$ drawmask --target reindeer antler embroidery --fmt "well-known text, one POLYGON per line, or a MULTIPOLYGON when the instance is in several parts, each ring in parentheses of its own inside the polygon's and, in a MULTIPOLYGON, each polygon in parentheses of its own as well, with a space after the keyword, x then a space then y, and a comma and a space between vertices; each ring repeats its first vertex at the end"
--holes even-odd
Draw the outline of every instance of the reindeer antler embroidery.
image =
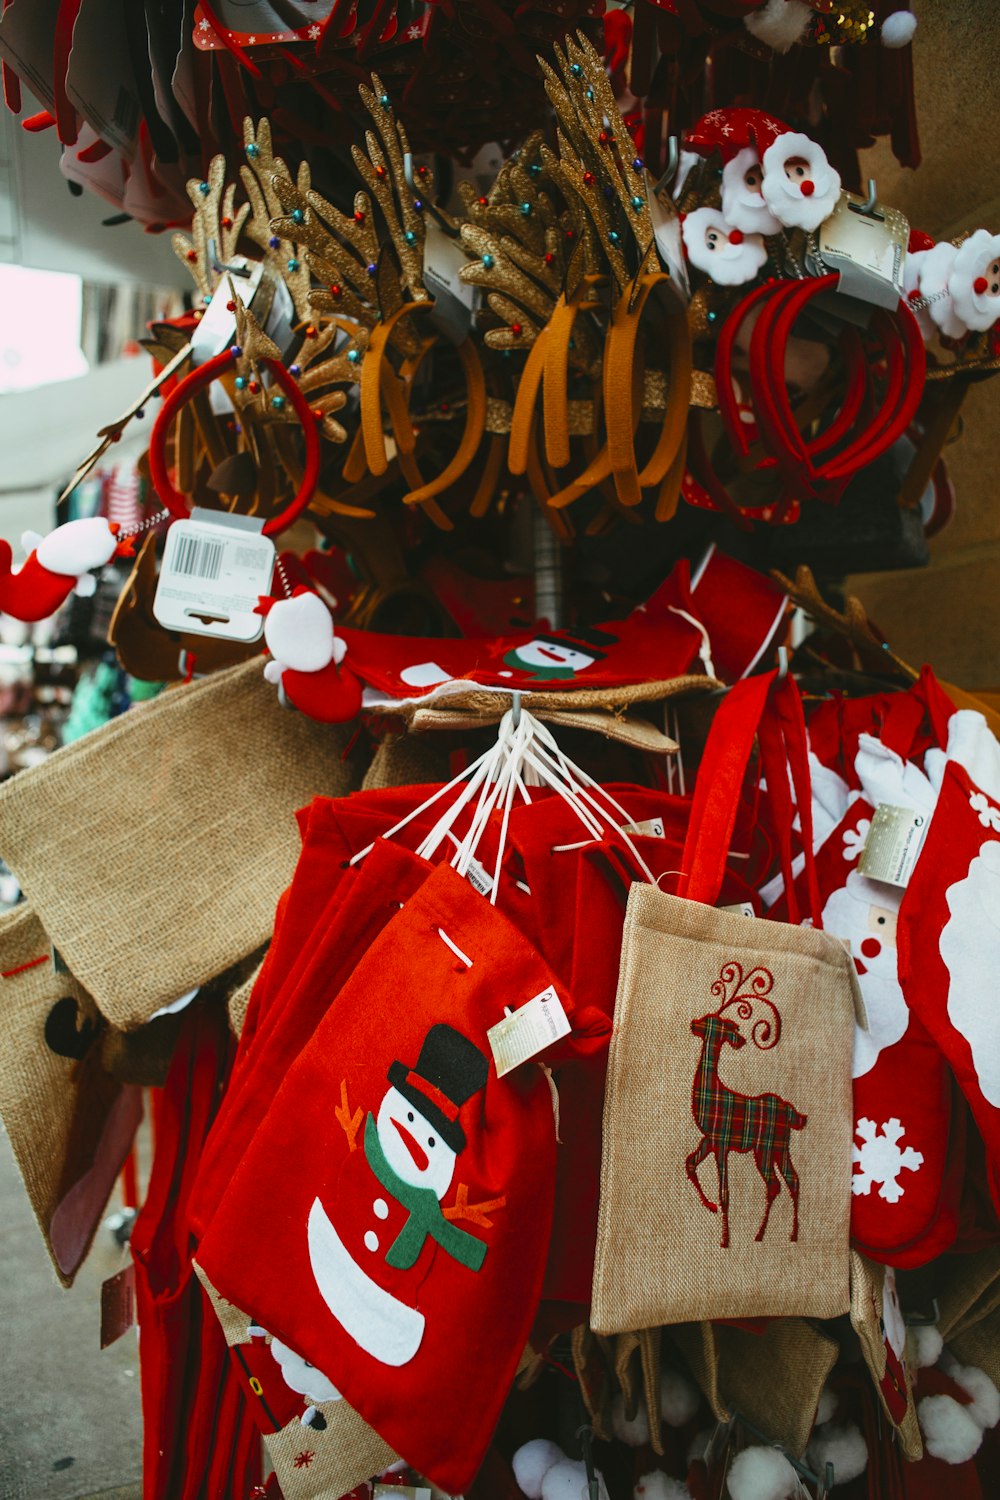
POLYGON ((730 961, 721 968, 719 978, 711 986, 711 993, 724 999, 717 1013, 720 1017, 732 1007, 741 1021, 749 1021, 753 1015, 756 1002, 764 1003, 774 1020, 765 1015, 758 1015, 751 1028, 750 1038, 760 1050, 769 1050, 778 1044, 781 1031, 780 1015, 772 1002, 766 998, 771 992, 774 982, 772 973, 762 966, 757 966, 745 974, 741 965, 736 961, 730 961))

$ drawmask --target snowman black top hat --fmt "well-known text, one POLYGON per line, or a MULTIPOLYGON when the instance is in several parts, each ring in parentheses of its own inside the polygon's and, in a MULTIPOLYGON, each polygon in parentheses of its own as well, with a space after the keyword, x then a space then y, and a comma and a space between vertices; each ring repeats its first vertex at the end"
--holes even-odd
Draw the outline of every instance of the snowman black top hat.
POLYGON ((486 1084, 488 1070, 487 1059, 472 1042, 448 1024, 440 1023, 431 1027, 424 1040, 416 1066, 411 1069, 398 1060, 393 1062, 388 1071, 388 1079, 437 1130, 441 1138, 458 1154, 466 1143, 465 1133, 458 1121, 459 1108, 486 1084))
POLYGON ((560 631, 556 633, 536 632, 530 639, 568 648, 580 649, 596 659, 603 659, 610 648, 618 643, 618 637, 609 632, 596 627, 585 627, 581 626, 560 631))

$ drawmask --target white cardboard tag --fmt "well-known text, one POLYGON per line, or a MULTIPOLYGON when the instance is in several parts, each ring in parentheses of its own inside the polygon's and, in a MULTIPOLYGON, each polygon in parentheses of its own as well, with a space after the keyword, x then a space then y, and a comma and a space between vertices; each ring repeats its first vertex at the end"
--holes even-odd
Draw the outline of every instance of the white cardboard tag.
POLYGON ((461 280, 459 273, 468 262, 459 242, 448 235, 434 219, 428 217, 425 225, 424 284, 434 299, 430 319, 446 337, 457 346, 467 337, 479 300, 479 288, 461 280))
POLYGON ((870 879, 905 888, 910 879, 917 861, 928 821, 926 816, 909 808, 902 808, 887 804, 879 804, 875 811, 858 867, 860 873, 870 879))
POLYGON ((390 1483, 376 1483, 373 1487, 373 1500, 431 1500, 432 1492, 430 1488, 418 1486, 398 1485, 390 1483))
POLYGON ((743 916, 749 918, 755 918, 755 912, 752 904, 748 901, 744 901, 722 906, 721 911, 743 916))
POLYGON ((487 1035, 493 1054, 498 1077, 502 1077, 570 1032, 571 1026, 554 987, 549 986, 518 1009, 489 1029, 487 1035))
POLYGON ((665 838, 665 828, 662 818, 654 817, 639 822, 623 824, 621 832, 630 836, 645 836, 661 839, 665 838))
POLYGON ((473 856, 465 872, 465 877, 469 882, 481 895, 490 896, 494 887, 494 881, 481 862, 473 856))
POLYGON ((844 191, 832 213, 819 228, 819 252, 823 264, 828 270, 840 272, 838 291, 876 305, 894 309, 903 293, 903 271, 910 226, 904 215, 890 206, 876 203, 872 214, 856 211, 864 199, 844 191))
POLYGON ((153 607, 154 616, 164 629, 249 643, 261 638, 265 620, 255 612, 259 597, 270 592, 275 560, 275 544, 261 533, 262 519, 195 510, 190 519, 175 521, 168 531, 153 607))

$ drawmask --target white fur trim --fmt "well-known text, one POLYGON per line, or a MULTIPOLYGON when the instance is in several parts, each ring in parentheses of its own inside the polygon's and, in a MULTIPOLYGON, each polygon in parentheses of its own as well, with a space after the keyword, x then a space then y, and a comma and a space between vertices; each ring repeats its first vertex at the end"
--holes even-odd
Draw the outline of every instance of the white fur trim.
POLYGON ((917 18, 908 10, 899 10, 888 15, 882 23, 880 35, 882 44, 888 48, 895 49, 904 47, 912 41, 917 25, 917 18))
POLYGON ((951 1396, 942 1394, 929 1396, 920 1401, 917 1408, 919 1424, 923 1433, 928 1453, 949 1464, 961 1464, 972 1458, 981 1446, 983 1431, 969 1411, 951 1396))
POLYGON ((918 1369, 936 1365, 943 1351, 943 1337, 936 1326, 919 1326, 908 1329, 909 1346, 912 1354, 912 1362, 918 1369))
POLYGON ((58 527, 41 541, 35 549, 38 560, 48 571, 60 575, 77 577, 108 562, 114 554, 117 540, 104 517, 95 517, 75 520, 58 527))
POLYGON ((764 5, 744 17, 745 28, 758 40, 780 53, 786 53, 803 37, 811 19, 812 9, 800 0, 767 0, 764 5))
POLYGON ((298 671, 311 672, 322 670, 335 658, 334 634, 332 616, 323 601, 315 593, 306 593, 274 603, 265 618, 264 635, 266 644, 272 655, 279 662, 298 671))
POLYGON ((611 1409, 611 1422, 612 1430, 616 1438, 627 1446, 637 1448, 650 1442, 650 1431, 647 1413, 644 1405, 640 1403, 632 1420, 626 1418, 625 1401, 620 1391, 614 1398, 611 1409))
MULTIPOLYGON (((555 1465, 546 1473, 542 1482, 541 1500, 586 1500, 587 1487, 586 1468, 582 1462, 563 1460, 555 1465)), ((600 1500, 609 1500, 608 1491, 603 1477, 598 1470, 597 1474, 600 1500)))
POLYGON ((916 253, 920 257, 917 285, 921 296, 932 300, 926 311, 935 328, 949 338, 961 338, 967 330, 956 314, 950 294, 941 296, 949 291, 949 282, 957 252, 956 247, 946 241, 935 245, 929 251, 916 253))
POLYGON ((540 1500, 544 1476, 555 1464, 564 1462, 567 1457, 558 1445, 547 1439, 536 1439, 525 1444, 514 1453, 512 1460, 512 1468, 517 1485, 529 1500, 540 1500))
POLYGON ((633 1500, 691 1500, 690 1492, 682 1482, 658 1470, 655 1470, 640 1477, 633 1490, 633 1500))
POLYGON ((966 1409, 982 1429, 992 1429, 1000 1420, 1000 1392, 987 1373, 978 1367, 964 1366, 951 1360, 946 1367, 946 1373, 973 1399, 966 1409))
POLYGON ((762 184, 763 197, 776 218, 787 227, 799 227, 810 231, 817 228, 831 213, 839 200, 841 185, 839 174, 833 169, 821 147, 806 135, 789 131, 779 135, 763 155, 764 178, 762 184), (807 162, 814 191, 810 196, 803 195, 798 185, 785 175, 785 163, 796 157, 801 157, 807 162))
POLYGON ((660 1407, 662 1419, 671 1427, 677 1428, 685 1426, 693 1419, 699 1408, 701 1399, 699 1390, 693 1383, 677 1370, 667 1368, 661 1373, 660 1392, 660 1407))
POLYGON ((975 280, 981 276, 988 277, 990 264, 1000 257, 1000 235, 994 235, 984 229, 978 229, 957 249, 948 282, 948 288, 956 316, 969 330, 982 332, 992 327, 1000 315, 1000 299, 987 293, 977 294, 973 289, 975 280))
POLYGON ((714 283, 727 286, 742 285, 755 277, 767 262, 767 252, 762 237, 756 234, 744 235, 741 243, 734 245, 728 239, 733 226, 729 225, 720 211, 713 208, 702 207, 686 215, 682 225, 682 233, 688 257, 692 265, 709 276, 714 283), (714 230, 716 248, 711 250, 708 234, 714 230))
POLYGON ((73 591, 79 598, 87 598, 92 597, 96 593, 97 581, 93 574, 87 573, 83 573, 76 581, 73 591))
POLYGON ((734 1459, 728 1474, 728 1486, 731 1500, 789 1500, 796 1495, 798 1485, 796 1472, 783 1453, 773 1448, 754 1446, 744 1450, 734 1459))
POLYGON ((760 192, 753 192, 745 184, 746 173, 756 166, 762 178, 763 172, 757 151, 751 147, 744 147, 724 166, 721 183, 721 199, 723 216, 728 224, 748 234, 772 235, 778 233, 781 226, 768 208, 760 192))
POLYGON ((827 1463, 833 1464, 836 1485, 847 1483, 861 1475, 867 1467, 869 1454, 859 1427, 852 1424, 841 1425, 830 1423, 818 1429, 809 1443, 808 1452, 811 1465, 815 1472, 822 1474, 827 1463))

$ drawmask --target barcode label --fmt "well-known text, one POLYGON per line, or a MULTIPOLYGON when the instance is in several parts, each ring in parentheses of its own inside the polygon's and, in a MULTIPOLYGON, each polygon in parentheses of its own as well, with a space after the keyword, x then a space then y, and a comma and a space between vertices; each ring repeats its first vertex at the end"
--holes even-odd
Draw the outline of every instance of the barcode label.
POLYGON ((113 117, 113 124, 126 136, 131 138, 135 135, 138 122, 138 105, 134 96, 125 87, 119 87, 113 117))
POLYGON ((206 579, 211 581, 220 578, 225 543, 218 541, 190 536, 180 536, 177 540, 171 564, 172 571, 181 575, 206 579))

